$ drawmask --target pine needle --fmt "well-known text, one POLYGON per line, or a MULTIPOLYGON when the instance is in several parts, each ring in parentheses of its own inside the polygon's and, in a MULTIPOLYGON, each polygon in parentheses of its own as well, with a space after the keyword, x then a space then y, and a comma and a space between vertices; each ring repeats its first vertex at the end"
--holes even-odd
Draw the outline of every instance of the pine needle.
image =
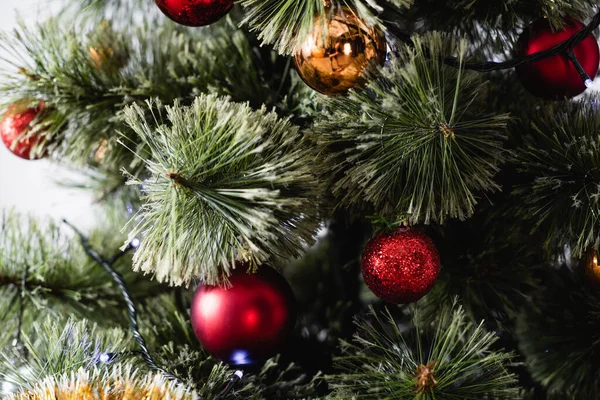
POLYGON ((400 399, 443 400, 460 399, 465 400, 498 399, 512 400, 518 397, 517 378, 506 370, 512 354, 491 348, 498 338, 494 334, 485 331, 482 323, 478 325, 470 324, 461 307, 456 305, 442 307, 435 325, 424 332, 417 328, 410 334, 402 331, 388 311, 381 316, 371 312, 373 320, 357 319, 358 331, 355 335, 353 343, 345 343, 344 355, 336 359, 340 374, 327 377, 334 390, 332 398, 345 399, 400 399))
POLYGON ((447 67, 441 62, 442 56, 457 55, 460 61, 465 57, 466 42, 458 42, 435 33, 424 37, 414 37, 415 48, 402 48, 400 56, 389 61, 378 77, 373 77, 366 90, 353 91, 350 95, 327 100, 331 113, 318 121, 314 131, 332 151, 330 159, 337 174, 333 175, 331 185, 342 206, 358 207, 365 202, 372 204, 377 215, 388 216, 407 215, 410 223, 444 222, 448 217, 464 219, 472 215, 481 193, 500 189, 493 179, 505 157, 502 142, 505 137, 503 133, 508 119, 506 115, 493 115, 485 111, 485 85, 479 74, 447 67))
POLYGON ((519 205, 518 216, 532 220, 535 231, 546 233, 545 247, 547 251, 562 249, 565 244, 570 245, 572 254, 579 258, 588 248, 600 246, 600 232, 597 225, 600 220, 600 125, 599 101, 596 96, 587 96, 576 102, 549 105, 525 119, 515 129, 516 133, 523 134, 526 143, 518 152, 516 162, 529 182, 520 186, 514 193, 519 205))
POLYGON ((141 220, 130 234, 132 238, 140 232, 143 238, 134 258, 134 268, 155 274, 157 279, 178 285, 189 282, 194 277, 211 284, 220 283, 229 275, 237 257, 248 257, 256 265, 273 258, 298 256, 305 245, 312 242, 317 227, 321 186, 316 177, 316 171, 321 168, 309 143, 292 124, 265 110, 252 111, 248 105, 235 103, 215 95, 202 95, 189 107, 176 105, 165 108, 168 122, 162 120, 163 108, 150 106, 156 122, 148 122, 147 111, 138 106, 129 107, 125 112, 127 122, 145 144, 147 151, 137 153, 147 166, 150 177, 143 181, 131 179, 130 184, 141 185, 146 200, 139 214, 141 220))

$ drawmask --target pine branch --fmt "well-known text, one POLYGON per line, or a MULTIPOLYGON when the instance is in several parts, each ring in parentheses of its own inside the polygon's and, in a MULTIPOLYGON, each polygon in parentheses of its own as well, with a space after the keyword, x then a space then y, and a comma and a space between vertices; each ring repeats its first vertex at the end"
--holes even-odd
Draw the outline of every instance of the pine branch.
MULTIPOLYGON (((59 315, 65 313, 104 319, 114 322, 123 322, 123 315, 113 307, 118 304, 118 297, 115 292, 111 291, 101 271, 96 270, 77 247, 75 242, 67 236, 53 223, 40 223, 30 217, 23 217, 10 212, 0 214, 0 298, 10 298, 16 294, 23 297, 25 304, 24 323, 27 327, 41 315, 59 315), (23 272, 27 271, 22 293, 20 284, 23 272)), ((16 308, 6 307, 2 316, 3 324, 8 331, 16 322, 16 308)))
POLYGON ((551 251, 561 248, 566 244, 570 244, 572 253, 576 257, 580 257, 587 248, 600 245, 600 234, 597 227, 600 216, 600 137, 598 133, 600 126, 600 118, 597 99, 587 96, 577 103, 552 104, 530 116, 515 130, 524 135, 525 145, 518 151, 516 162, 529 182, 519 187, 515 192, 519 206, 517 213, 520 217, 532 220, 535 230, 546 234, 545 250, 551 251))
POLYGON ((23 342, 26 353, 16 353, 8 349, 3 349, 0 358, 0 371, 3 381, 12 383, 23 389, 32 389, 37 382, 45 378, 73 372, 81 368, 90 369, 94 368, 105 369, 107 364, 102 364, 101 355, 106 354, 122 354, 132 345, 125 335, 124 331, 117 329, 102 330, 95 324, 91 324, 86 320, 75 322, 72 318, 59 324, 60 318, 54 317, 48 317, 41 323, 35 322, 31 332, 23 334, 23 342))
MULTIPOLYGON (((0 345, 11 339, 19 323, 25 333, 30 331, 32 323, 43 316, 50 315, 60 318, 66 315, 91 319, 106 326, 125 325, 126 321, 120 306, 121 300, 120 295, 106 278, 104 272, 86 257, 76 240, 51 221, 40 221, 11 212, 2 212, 0 216, 0 297, 3 303, 0 319, 4 327, 0 336, 0 345), (17 298, 21 298, 23 302, 23 312, 20 316, 17 298)), ((135 289, 133 295, 138 302, 169 290, 131 271, 131 257, 124 257, 115 263, 115 267, 135 289)), ((122 236, 114 233, 118 230, 109 223, 103 227, 94 230, 90 236, 90 241, 104 253, 109 249, 116 249, 125 240, 122 236)))
POLYGON ((130 184, 141 185, 146 201, 139 214, 140 221, 130 235, 144 233, 140 246, 134 256, 134 268, 155 274, 157 279, 179 285, 197 277, 203 282, 218 283, 227 277, 237 257, 247 257, 257 265, 269 259, 299 255, 304 245, 311 242, 318 224, 321 187, 314 173, 321 168, 309 143, 292 124, 263 109, 253 112, 248 105, 234 103, 214 95, 202 95, 189 107, 183 107, 176 103, 173 107, 149 106, 156 121, 146 120, 147 111, 138 106, 127 108, 125 113, 128 124, 144 142, 149 153, 138 153, 151 176, 143 182, 132 178, 130 184), (165 109, 168 122, 162 120, 165 109))
POLYGON ((375 214, 387 216, 407 215, 410 223, 444 222, 448 217, 464 219, 472 215, 481 192, 492 192, 499 189, 493 178, 506 156, 502 147, 503 131, 509 118, 505 115, 491 115, 484 109, 485 85, 478 74, 443 66, 442 57, 457 54, 459 62, 464 59, 466 43, 453 41, 438 34, 433 34, 423 38, 414 37, 414 49, 403 47, 399 58, 390 60, 386 68, 380 70, 380 76, 373 79, 366 90, 352 92, 348 97, 325 100, 331 111, 316 124, 315 132, 329 148, 332 155, 330 160, 335 172, 331 185, 342 206, 361 207, 365 202, 373 204, 375 214))
POLYGON ((558 270, 548 267, 538 293, 528 307, 524 307, 517 322, 516 335, 519 341, 519 347, 529 371, 535 380, 542 384, 547 390, 557 398, 594 399, 600 396, 600 325, 600 293, 583 278, 583 272, 578 268, 573 270, 563 266, 558 270))
POLYGON ((501 212, 504 207, 496 202, 484 208, 468 221, 449 223, 444 226, 442 232, 435 241, 442 256, 442 272, 431 292, 417 304, 419 320, 430 322, 437 318, 440 304, 449 304, 457 295, 466 313, 472 321, 479 321, 485 318, 487 326, 492 330, 510 330, 516 317, 540 283, 535 274, 546 260, 536 247, 537 242, 531 238, 526 227, 507 222, 508 216, 501 212))
POLYGON ((321 32, 327 32, 326 22, 329 16, 340 11, 342 7, 348 7, 370 26, 384 27, 382 17, 400 9, 410 7, 414 0, 391 0, 378 2, 366 0, 242 0, 241 4, 245 9, 245 17, 241 23, 248 25, 252 32, 257 32, 259 40, 264 44, 272 45, 281 54, 288 55, 297 52, 316 27, 320 27, 321 32))
POLYGON ((133 155, 117 143, 117 130, 126 136, 130 144, 140 141, 123 121, 121 110, 126 105, 144 103, 146 99, 159 98, 165 105, 177 100, 189 105, 196 95, 203 92, 212 92, 230 96, 237 101, 248 101, 257 108, 266 103, 268 107, 279 106, 282 113, 295 105, 289 102, 297 88, 289 78, 289 70, 285 69, 286 61, 268 50, 260 50, 246 33, 236 27, 230 18, 212 27, 200 29, 186 29, 170 22, 160 23, 149 17, 137 25, 119 30, 101 24, 89 33, 85 23, 80 21, 65 23, 64 18, 51 20, 30 30, 23 25, 11 34, 2 35, 0 46, 6 56, 1 59, 2 72, 0 89, 5 99, 5 105, 21 101, 45 101, 47 110, 43 121, 50 152, 57 159, 70 161, 80 165, 89 164, 115 170, 126 167, 133 172, 138 165, 133 155), (68 30, 62 26, 74 26, 68 30))
POLYGON ((344 355, 336 360, 341 374, 327 377, 334 390, 333 398, 376 399, 473 399, 518 399, 518 390, 515 377, 506 370, 512 354, 490 349, 498 337, 485 331, 482 323, 476 326, 467 321, 461 306, 443 306, 435 325, 425 335, 417 328, 411 336, 402 331, 388 311, 381 317, 372 312, 373 321, 357 320, 358 331, 353 342, 343 345, 344 355))

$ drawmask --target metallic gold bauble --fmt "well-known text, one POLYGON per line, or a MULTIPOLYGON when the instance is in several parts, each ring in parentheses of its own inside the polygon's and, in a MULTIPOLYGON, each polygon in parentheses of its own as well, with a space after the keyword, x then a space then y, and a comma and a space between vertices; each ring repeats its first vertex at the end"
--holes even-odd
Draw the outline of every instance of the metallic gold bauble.
POLYGON ((343 8, 341 14, 333 15, 327 26, 326 30, 316 22, 314 30, 294 56, 295 66, 301 78, 312 88, 324 94, 331 95, 339 95, 364 82, 362 74, 370 64, 383 65, 386 58, 387 46, 383 33, 375 27, 369 27, 362 21, 349 8, 343 8))
POLYGON ((585 254, 584 261, 584 269, 585 275, 589 283, 594 286, 600 286, 600 266, 598 263, 598 253, 596 249, 592 249, 585 254))

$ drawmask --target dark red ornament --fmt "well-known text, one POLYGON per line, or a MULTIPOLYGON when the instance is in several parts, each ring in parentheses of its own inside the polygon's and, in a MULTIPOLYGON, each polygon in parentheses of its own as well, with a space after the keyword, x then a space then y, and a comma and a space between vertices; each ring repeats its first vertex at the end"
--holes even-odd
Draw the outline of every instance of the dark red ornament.
POLYGON ((231 284, 229 288, 207 285, 200 285, 193 296, 191 307, 191 323, 195 334, 203 347, 212 355, 232 365, 245 365, 259 363, 274 355, 281 349, 294 327, 296 318, 295 307, 295 298, 291 288, 283 276, 274 269, 266 265, 261 265, 256 273, 247 273, 248 264, 238 263, 235 270, 229 279, 231 284))
POLYGON ((161 11, 168 17, 179 24, 189 26, 195 27, 208 25, 213 23, 225 16, 230 11, 234 4, 232 0, 154 0, 161 11))
POLYGON ((32 121, 36 118, 43 108, 44 103, 40 103, 38 107, 24 108, 19 105, 14 105, 9 108, 0 123, 0 137, 5 145, 12 153, 21 158, 31 160, 43 158, 44 153, 40 151, 34 152, 35 147, 39 144, 41 137, 39 131, 33 135, 29 135, 29 131, 32 121))
MULTIPOLYGON (((525 64, 516 67, 517 76, 527 90, 536 96, 544 98, 556 98, 573 97, 583 92, 587 87, 572 61, 564 54, 559 54, 533 63, 525 64)), ((530 25, 521 35, 518 42, 518 56, 526 56, 541 51, 547 50, 566 40, 585 27, 583 23, 571 18, 566 19, 564 29, 559 31, 553 31, 548 20, 542 18, 530 25)), ((600 50, 596 38, 591 34, 571 50, 587 74, 593 79, 597 74, 600 62, 600 50)))
POLYGON ((368 242, 362 254, 362 274, 367 287, 378 297, 387 302, 396 304, 413 302, 421 298, 431 290, 440 272, 440 258, 437 250, 431 239, 421 231, 411 228, 402 227, 389 232, 382 232, 368 242))

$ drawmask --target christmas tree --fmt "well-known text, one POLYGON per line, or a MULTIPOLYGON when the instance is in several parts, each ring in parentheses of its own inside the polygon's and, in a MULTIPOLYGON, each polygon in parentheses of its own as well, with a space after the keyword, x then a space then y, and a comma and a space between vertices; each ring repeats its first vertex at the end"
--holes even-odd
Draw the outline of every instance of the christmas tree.
POLYGON ((56 16, 3 33, 0 42, 1 139, 9 151, 27 163, 42 158, 78 171, 78 180, 62 184, 92 193, 101 208, 93 230, 75 221, 35 217, 7 209, 0 211, 0 386, 3 399, 56 399, 590 399, 600 399, 600 219, 600 110, 593 84, 600 62, 597 34, 600 10, 592 0, 351 0, 155 0, 82 0, 66 2, 56 16))

